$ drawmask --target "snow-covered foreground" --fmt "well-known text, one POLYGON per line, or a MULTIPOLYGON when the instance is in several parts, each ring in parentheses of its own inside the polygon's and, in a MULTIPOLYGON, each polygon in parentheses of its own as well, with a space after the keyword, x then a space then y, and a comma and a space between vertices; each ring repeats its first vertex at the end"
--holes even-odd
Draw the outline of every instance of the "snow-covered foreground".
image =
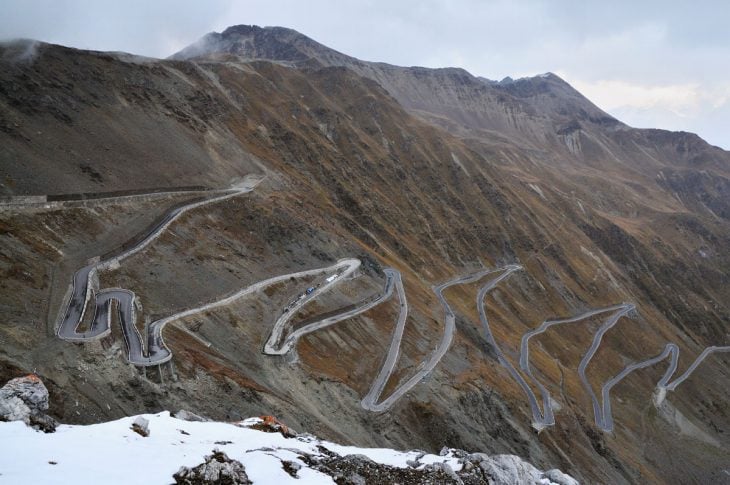
MULTIPOLYGON (((301 459, 302 455, 325 456, 321 446, 341 456, 354 454, 363 455, 378 463, 400 468, 413 467, 423 468, 432 463, 446 463, 457 473, 465 464, 452 452, 439 456, 416 451, 400 452, 388 449, 350 447, 320 440, 308 434, 286 439, 281 433, 260 431, 248 427, 261 422, 257 417, 239 423, 195 422, 176 419, 166 412, 141 416, 149 420, 149 437, 144 437, 130 429, 136 417, 129 417, 106 423, 85 426, 77 425, 60 425, 55 433, 45 434, 18 422, 0 422, 0 483, 17 483, 126 484, 136 483, 165 484, 174 482, 173 475, 182 465, 193 467, 200 464, 216 447, 244 465, 249 478, 254 483, 280 483, 315 484, 334 483, 331 477, 310 467, 301 459), (284 471, 283 460, 301 465, 295 477, 284 471)), ((516 457, 509 457, 537 472, 533 483, 553 483, 544 475, 516 457)))

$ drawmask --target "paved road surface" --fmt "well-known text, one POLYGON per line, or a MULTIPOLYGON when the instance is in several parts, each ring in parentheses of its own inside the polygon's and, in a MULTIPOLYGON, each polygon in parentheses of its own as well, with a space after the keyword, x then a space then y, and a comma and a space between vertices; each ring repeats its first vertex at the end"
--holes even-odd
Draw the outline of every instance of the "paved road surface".
POLYGON ((454 285, 470 283, 478 280, 487 275, 501 270, 485 270, 475 273, 457 277, 433 288, 444 310, 444 331, 440 342, 431 354, 418 368, 415 374, 396 388, 390 396, 378 404, 377 401, 381 396, 385 386, 395 367, 400 347, 408 311, 408 306, 400 275, 397 276, 396 284, 401 305, 399 315, 385 362, 368 393, 361 402, 362 408, 375 412, 382 412, 388 410, 399 399, 414 387, 430 373, 440 361, 448 350, 452 342, 455 331, 455 315, 443 294, 444 290, 454 285))
MULTIPOLYGON (((552 399, 548 390, 533 374, 529 362, 529 341, 532 337, 543 333, 552 326, 582 321, 593 316, 608 312, 614 312, 609 321, 620 311, 625 310, 626 305, 616 305, 605 308, 591 310, 576 316, 567 318, 545 321, 538 327, 526 333, 522 336, 520 349, 520 367, 528 376, 534 385, 540 390, 543 407, 543 411, 538 415, 533 415, 533 420, 539 427, 553 425, 555 421, 552 405, 552 399)), ((586 365, 590 360, 595 352, 594 348, 587 360, 584 358, 586 365)), ((617 321, 623 313, 620 314, 613 322, 617 321)))
POLYGON ((379 373, 373 382, 369 391, 365 397, 361 400, 361 407, 367 410, 375 412, 381 412, 389 409, 395 402, 398 399, 410 389, 400 385, 388 398, 381 403, 376 403, 381 396, 387 382, 394 370, 399 354, 402 339, 408 314, 408 305, 404 288, 400 272, 393 269, 385 269, 386 275, 395 280, 395 285, 397 289, 398 297, 400 303, 399 314, 393 333, 388 353, 379 373))
MULTIPOLYGON (((311 324, 299 329, 288 336, 279 347, 279 343, 282 339, 283 331, 287 324, 301 308, 348 277, 358 269, 361 263, 359 259, 346 259, 330 269, 331 273, 344 267, 343 272, 335 279, 326 283, 322 286, 298 301, 285 313, 278 318, 273 327, 270 336, 264 346, 263 352, 268 355, 284 355, 291 351, 301 336, 350 317, 345 317, 338 320, 338 315, 311 324)), ((347 313, 353 316, 366 310, 359 311, 355 309, 347 313)), ((386 282, 386 291, 390 285, 386 282)))
POLYGON ((386 281, 383 293, 376 298, 360 303, 355 307, 304 326, 288 335, 280 345, 284 328, 299 309, 352 274, 362 264, 356 259, 344 259, 329 267, 302 271, 270 278, 251 285, 223 299, 175 314, 151 323, 146 338, 146 352, 142 337, 135 326, 135 293, 124 289, 94 289, 93 283, 97 271, 114 267, 146 247, 185 212, 204 205, 222 201, 252 190, 262 179, 250 179, 238 187, 216 193, 220 195, 173 209, 131 247, 102 261, 88 264, 76 271, 72 280, 72 291, 65 304, 65 311, 57 332, 59 338, 70 341, 83 341, 110 334, 112 309, 116 306, 128 352, 128 360, 133 364, 143 366, 155 365, 168 361, 173 355, 164 342, 162 332, 167 323, 225 305, 272 284, 292 278, 331 272, 338 277, 300 300, 287 312, 278 318, 264 347, 264 354, 283 355, 291 351, 302 336, 358 315, 391 298, 394 284, 400 300, 400 310, 387 356, 367 395, 361 401, 362 408, 377 412, 388 410, 394 403, 432 371, 450 347, 455 330, 455 315, 442 293, 449 286, 477 281, 488 274, 502 273, 480 288, 476 303, 485 338, 493 348, 500 362, 525 392, 533 415, 533 426, 539 430, 555 423, 549 391, 533 374, 529 362, 529 340, 554 325, 577 322, 601 313, 613 312, 596 333, 577 370, 584 388, 591 398, 596 424, 605 431, 613 431, 610 396, 610 390, 632 372, 656 364, 670 356, 670 366, 657 384, 655 404, 660 404, 668 391, 672 391, 689 377, 706 357, 716 352, 730 352, 730 346, 714 346, 706 348, 681 376, 670 382, 677 368, 679 348, 670 342, 659 355, 628 366, 602 386, 600 403, 585 374, 586 369, 599 347, 605 333, 613 327, 619 319, 635 309, 634 304, 623 304, 589 311, 575 317, 546 321, 522 337, 520 349, 520 367, 540 390, 544 411, 540 410, 536 397, 530 386, 505 356, 492 334, 486 313, 484 300, 489 291, 522 267, 517 264, 458 277, 433 288, 444 309, 444 333, 436 348, 413 376, 400 386, 384 401, 377 403, 396 365, 408 312, 408 306, 400 272, 390 268, 385 270, 386 281), (87 330, 79 331, 89 305, 94 300, 94 315, 87 330))
POLYGON ((678 366, 679 348, 675 343, 668 343, 660 354, 643 361, 628 365, 618 374, 604 383, 601 388, 601 400, 597 397, 586 375, 586 370, 597 351, 605 334, 623 317, 636 309, 630 302, 588 311, 577 316, 560 319, 544 321, 540 326, 524 334, 521 340, 519 360, 521 369, 540 391, 543 408, 541 412, 534 392, 522 376, 505 357, 492 335, 486 315, 483 300, 487 293, 502 279, 518 268, 512 267, 509 272, 489 282, 480 290, 477 302, 478 311, 484 328, 487 341, 494 347, 500 362, 525 392, 533 415, 533 426, 539 430, 556 423, 552 406, 552 399, 548 390, 533 374, 529 361, 529 342, 531 338, 544 332, 549 328, 556 325, 578 322, 599 314, 611 312, 611 314, 594 335, 591 345, 584 355, 577 369, 582 384, 592 403, 596 425, 604 431, 611 432, 614 428, 610 396, 611 390, 632 372, 652 366, 670 357, 669 365, 662 378, 658 381, 654 399, 655 404, 659 405, 668 391, 672 391, 692 374, 703 360, 713 353, 720 352, 730 352, 730 346, 712 346, 705 349, 681 376, 670 382, 678 366))
POLYGON ((485 298, 488 292, 492 290, 496 285, 516 271, 523 268, 518 265, 510 265, 498 270, 505 271, 498 277, 486 283, 478 292, 476 303, 479 316, 484 332, 485 338, 494 351, 501 365, 506 368, 512 377, 524 391, 527 396, 533 418, 533 427, 539 430, 554 424, 554 416, 552 415, 551 408, 547 407, 550 412, 544 415, 541 411, 534 393, 529 385, 522 376, 506 357, 492 334, 485 308, 485 298))
POLYGON ((624 316, 635 309, 634 304, 625 304, 617 306, 616 312, 609 317, 599 328, 594 335, 591 345, 579 364, 578 369, 578 373, 582 384, 586 392, 591 398, 596 425, 604 430, 604 424, 605 420, 602 408, 591 385, 588 380, 585 373, 587 367, 599 347, 605 333, 609 330, 624 316))
MULTIPOLYGON (((288 335, 281 346, 277 348, 273 345, 265 348, 264 352, 270 355, 283 355, 291 351, 302 337, 308 334, 337 323, 354 317, 371 309, 392 297, 393 283, 393 278, 396 270, 386 269, 386 280, 383 293, 372 299, 367 300, 346 311, 322 319, 304 326, 294 331, 288 335)), ((287 316, 291 318, 291 310, 287 316)))
POLYGON ((331 266, 324 268, 318 268, 280 275, 260 281, 242 289, 235 293, 220 300, 183 311, 153 322, 149 325, 148 340, 148 363, 142 362, 138 365, 154 365, 168 361, 172 357, 172 353, 164 343, 163 334, 164 327, 169 323, 174 321, 220 307, 229 305, 239 299, 274 284, 294 278, 302 277, 337 271, 345 267, 345 274, 348 270, 353 271, 360 266, 360 260, 354 259, 344 259, 331 266))
MULTIPOLYGON (((169 212, 132 247, 118 254, 110 256, 105 260, 89 264, 76 271, 72 279, 72 291, 65 303, 65 308, 62 320, 57 331, 57 336, 63 340, 74 341, 83 341, 107 335, 110 331, 112 302, 116 303, 128 352, 129 361, 138 365, 154 365, 161 362, 163 351, 153 355, 144 355, 142 338, 136 328, 134 317, 134 293, 128 290, 118 289, 98 290, 94 288, 92 282, 97 271, 110 268, 143 249, 158 237, 164 230, 184 213, 195 208, 225 200, 251 191, 262 179, 249 178, 241 185, 228 190, 213 192, 219 195, 176 208, 169 212), (79 328, 84 319, 87 307, 94 300, 94 316, 88 330, 79 332, 79 328)), ((150 337, 151 342, 162 341, 150 337)), ((157 351, 155 347, 150 347, 153 351, 157 351)))
POLYGON ((681 376, 670 382, 671 378, 677 370, 679 355, 679 347, 673 343, 668 343, 662 353, 647 360, 629 365, 618 374, 603 384, 602 391, 603 409, 600 427, 605 431, 613 431, 614 425, 611 409, 610 392, 613 387, 634 371, 652 366, 670 356, 670 363, 666 371, 655 387, 654 405, 659 406, 665 397, 667 391, 673 391, 693 373, 699 365, 711 354, 721 352, 730 352, 730 346, 712 346, 705 348, 702 352, 681 376))

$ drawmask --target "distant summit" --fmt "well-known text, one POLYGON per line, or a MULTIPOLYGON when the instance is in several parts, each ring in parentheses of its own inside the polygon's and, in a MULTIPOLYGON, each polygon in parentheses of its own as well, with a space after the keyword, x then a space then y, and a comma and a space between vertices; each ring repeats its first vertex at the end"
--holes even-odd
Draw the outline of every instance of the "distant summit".
POLYGON ((449 67, 442 68, 404 67, 378 62, 363 61, 334 50, 294 30, 281 27, 261 27, 253 25, 236 25, 228 28, 221 33, 212 32, 175 54, 169 59, 218 61, 230 56, 238 60, 263 60, 300 68, 344 67, 375 81, 388 91, 401 105, 429 121, 460 135, 476 130, 486 130, 507 133, 524 144, 526 134, 531 136, 542 131, 560 132, 567 126, 581 126, 586 123, 618 127, 624 125, 597 107, 561 78, 552 73, 517 79, 507 77, 500 81, 494 81, 473 75, 464 69, 449 67), (518 124, 513 113, 529 117, 518 124), (532 123, 540 126, 527 129, 532 123))
POLYGON ((187 60, 195 58, 202 58, 224 54, 232 55, 244 59, 277 61, 287 63, 299 64, 318 59, 323 65, 340 65, 355 59, 333 50, 294 30, 282 27, 261 27, 253 25, 235 25, 228 28, 221 33, 213 32, 206 35, 199 40, 169 58, 177 60, 187 60))

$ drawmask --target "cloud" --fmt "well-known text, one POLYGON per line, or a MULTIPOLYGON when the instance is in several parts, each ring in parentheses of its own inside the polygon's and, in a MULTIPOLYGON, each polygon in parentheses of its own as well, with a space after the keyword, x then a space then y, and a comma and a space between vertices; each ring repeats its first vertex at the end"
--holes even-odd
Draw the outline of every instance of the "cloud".
POLYGON ((122 2, 71 0, 4 0, 0 22, 0 39, 28 38, 86 49, 120 51, 156 57, 163 57, 169 54, 168 48, 184 45, 211 29, 231 2, 227 0, 209 0, 202 2, 163 0, 129 0, 122 2))
POLYGON ((562 71, 559 75, 570 82, 574 87, 600 107, 614 116, 632 126, 646 128, 661 128, 673 130, 691 131, 699 133, 712 143, 727 147, 729 140, 725 128, 730 120, 730 82, 716 84, 696 82, 680 84, 646 84, 634 83, 621 80, 609 80, 587 81, 574 78, 562 71))
MULTIPOLYGON (((572 79, 571 84, 582 93, 604 109, 610 110, 628 106, 639 109, 652 109, 660 106, 680 116, 689 116, 696 113, 702 104, 704 97, 699 83, 660 85, 650 85, 636 84, 620 80, 601 80, 592 82, 572 79)), ((564 73, 557 73, 568 79, 570 77, 564 73)))
POLYGON ((3 55, 3 60, 12 63, 31 63, 36 59, 39 44, 37 41, 25 39, 3 42, 6 49, 3 55))

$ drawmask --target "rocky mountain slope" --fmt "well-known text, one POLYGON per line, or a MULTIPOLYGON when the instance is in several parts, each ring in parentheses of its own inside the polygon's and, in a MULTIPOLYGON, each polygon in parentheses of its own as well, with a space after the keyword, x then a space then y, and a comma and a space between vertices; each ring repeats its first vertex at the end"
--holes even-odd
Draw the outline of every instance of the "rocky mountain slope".
POLYGON ((367 483, 511 484, 578 485, 575 480, 555 469, 542 472, 513 454, 493 456, 445 448, 437 455, 418 450, 403 452, 381 448, 360 448, 327 442, 307 433, 297 433, 271 416, 256 417, 234 422, 215 422, 187 411, 179 411, 172 417, 169 412, 128 417, 110 422, 87 425, 61 425, 46 434, 32 430, 19 418, 2 414, 2 409, 16 406, 14 400, 24 400, 39 413, 48 408, 48 391, 36 375, 15 378, 0 389, 0 416, 11 419, 0 424, 0 436, 4 443, 14 443, 18 451, 0 455, 0 481, 6 483, 93 483, 124 484, 131 480, 158 483, 194 484, 266 484, 277 483, 322 484, 334 483, 353 485, 367 483), (39 409, 39 398, 44 400, 45 408, 39 409))
POLYGON ((10 43, 0 48, 0 189, 7 199, 1 209, 0 378, 36 370, 56 396, 55 417, 67 422, 90 422, 180 407, 199 409, 217 420, 270 414, 329 439, 365 446, 440 449, 444 446, 520 455, 542 469, 559 468, 586 482, 721 482, 725 475, 730 425, 728 353, 714 352, 662 400, 651 398, 676 353, 678 366, 671 380, 683 375, 706 348, 729 346, 730 155, 691 134, 632 129, 607 115, 554 75, 493 83, 457 69, 407 68, 355 60, 288 29, 239 26, 209 36, 165 61, 40 44, 10 43), (397 359, 382 392, 383 399, 417 376, 417 383, 386 412, 374 413, 360 407, 387 356, 402 308, 397 294, 359 315, 302 337, 294 352, 279 358, 261 352, 274 324, 293 299, 324 279, 324 275, 282 281, 223 307, 181 319, 163 330, 173 359, 163 366, 139 369, 126 363, 125 340, 117 324, 103 339, 69 344, 55 337, 73 273, 93 257, 111 254, 151 228, 170 210, 209 196, 200 186, 221 190, 253 173, 265 178, 252 192, 186 212, 136 255, 98 273, 98 288, 125 288, 137 295, 137 325, 217 300, 270 277, 330 266, 344 257, 362 260, 357 276, 318 294, 291 319, 290 327, 301 328, 379 293, 387 280, 383 267, 400 272, 408 307, 397 359), (491 343, 476 308, 479 289, 500 273, 444 289, 443 294, 454 314, 453 338, 432 370, 422 375, 448 335, 449 317, 432 286, 488 268, 504 268, 521 265, 483 295, 491 343), (604 384, 635 363, 660 355, 673 342, 679 351, 620 380, 608 396, 615 425, 609 433, 597 422, 594 407, 604 384), (590 311, 624 303, 636 306, 605 333, 581 379, 579 367, 609 314, 590 311), (537 434, 527 396, 531 391, 542 405, 540 384, 549 394, 556 421, 537 434), (521 337, 544 321, 585 315, 571 324, 556 325, 531 339, 528 372, 520 366, 521 337), (19 196, 76 193, 40 203, 19 196))

